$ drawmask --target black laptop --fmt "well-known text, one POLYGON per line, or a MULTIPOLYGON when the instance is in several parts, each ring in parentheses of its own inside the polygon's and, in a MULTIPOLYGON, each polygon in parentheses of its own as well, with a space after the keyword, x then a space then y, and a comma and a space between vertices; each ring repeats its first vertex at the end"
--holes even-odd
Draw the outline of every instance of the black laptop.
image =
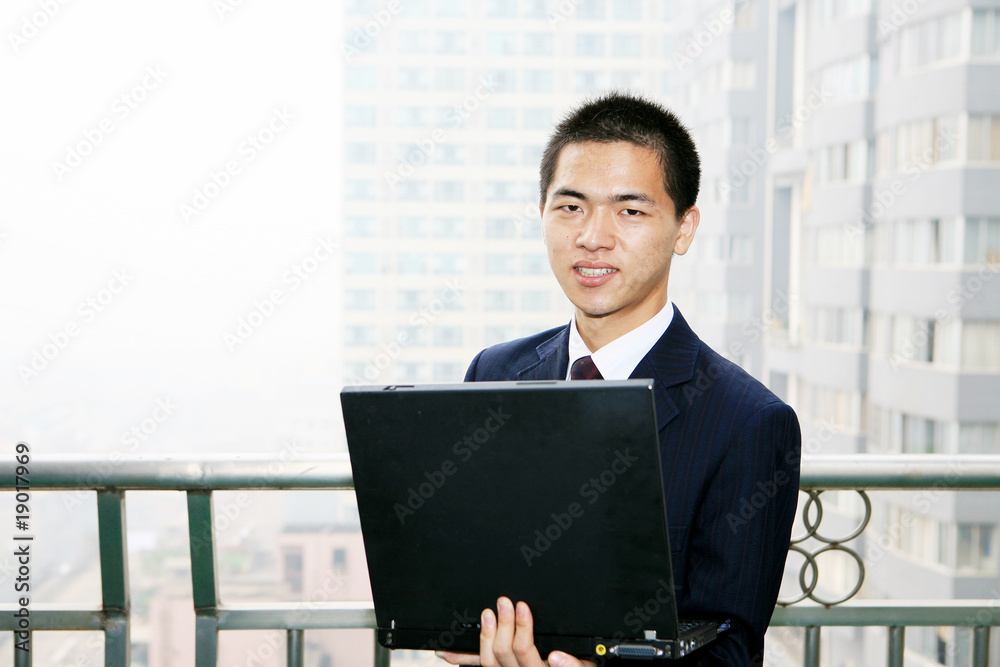
POLYGON ((527 602, 533 613, 536 645, 543 656, 556 649, 582 657, 613 656, 646 659, 681 657, 710 641, 729 626, 724 620, 680 623, 677 619, 651 381, 643 380, 589 382, 502 382, 441 385, 344 387, 341 399, 380 641, 386 647, 479 653, 479 612, 494 607, 500 595, 527 602))

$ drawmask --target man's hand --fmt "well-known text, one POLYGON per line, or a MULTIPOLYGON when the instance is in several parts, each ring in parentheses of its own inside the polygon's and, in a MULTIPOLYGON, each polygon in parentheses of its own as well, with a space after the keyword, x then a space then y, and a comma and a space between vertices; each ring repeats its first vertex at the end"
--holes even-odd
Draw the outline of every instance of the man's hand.
POLYGON ((445 652, 437 652, 436 655, 453 665, 477 665, 484 667, 594 667, 594 663, 580 660, 559 650, 549 654, 547 661, 543 661, 534 643, 533 632, 533 620, 528 605, 522 601, 517 604, 516 610, 508 597, 500 597, 497 602, 497 615, 490 609, 483 610, 481 617, 480 655, 445 652))

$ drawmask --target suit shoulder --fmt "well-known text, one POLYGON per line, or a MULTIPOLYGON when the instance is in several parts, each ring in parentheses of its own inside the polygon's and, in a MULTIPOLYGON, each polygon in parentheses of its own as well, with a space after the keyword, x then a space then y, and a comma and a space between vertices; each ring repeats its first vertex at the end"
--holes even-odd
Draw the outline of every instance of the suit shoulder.
POLYGON ((695 381, 706 377, 730 398, 738 396, 745 410, 752 412, 770 405, 779 405, 787 407, 782 400, 778 397, 759 380, 737 364, 725 358, 702 341, 700 347, 695 367, 696 371, 695 381))
POLYGON ((538 358, 537 347, 566 331, 566 324, 529 336, 501 343, 482 350, 473 360, 466 375, 466 381, 514 380, 517 371, 536 362, 538 358))

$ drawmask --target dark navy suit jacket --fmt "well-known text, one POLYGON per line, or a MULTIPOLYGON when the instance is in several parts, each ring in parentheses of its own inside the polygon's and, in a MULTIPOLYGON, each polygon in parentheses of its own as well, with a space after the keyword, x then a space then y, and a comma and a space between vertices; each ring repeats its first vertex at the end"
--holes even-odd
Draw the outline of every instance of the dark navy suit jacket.
MULTIPOLYGON (((794 411, 741 368, 718 355, 695 335, 675 306, 672 323, 630 376, 654 380, 655 409, 658 422, 677 605, 680 617, 731 618, 733 627, 709 646, 674 664, 688 666, 763 664, 763 637, 775 605, 786 556, 797 499, 801 436, 794 411)), ((565 379, 567 373, 569 325, 485 349, 473 360, 465 379, 472 381, 565 379)))

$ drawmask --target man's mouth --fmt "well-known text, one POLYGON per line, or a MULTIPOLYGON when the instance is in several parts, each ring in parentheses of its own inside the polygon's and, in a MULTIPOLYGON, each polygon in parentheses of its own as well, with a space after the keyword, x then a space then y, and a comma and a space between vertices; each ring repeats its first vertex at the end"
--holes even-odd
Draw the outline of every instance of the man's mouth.
POLYGON ((598 277, 619 271, 618 269, 612 268, 597 268, 575 267, 573 269, 583 276, 588 277, 598 277))

